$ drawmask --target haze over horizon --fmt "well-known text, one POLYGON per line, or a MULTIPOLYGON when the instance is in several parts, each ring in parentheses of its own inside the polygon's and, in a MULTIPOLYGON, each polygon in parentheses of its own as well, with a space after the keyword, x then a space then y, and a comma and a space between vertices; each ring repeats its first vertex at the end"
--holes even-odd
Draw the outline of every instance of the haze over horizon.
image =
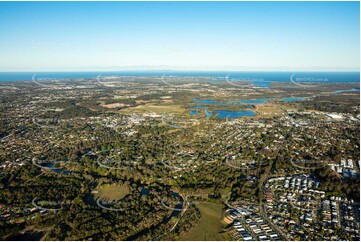
POLYGON ((359 2, 179 2, 0 2, 0 22, 5 23, 0 26, 0 71, 106 71, 139 70, 175 70, 226 71, 359 71, 360 61, 360 19, 359 2))

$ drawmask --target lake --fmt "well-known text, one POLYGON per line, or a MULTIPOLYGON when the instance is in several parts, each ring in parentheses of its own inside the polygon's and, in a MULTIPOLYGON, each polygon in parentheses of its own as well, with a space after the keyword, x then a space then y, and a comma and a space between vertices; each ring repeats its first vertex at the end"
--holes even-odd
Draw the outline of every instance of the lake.
POLYGON ((195 102, 200 103, 206 104, 219 105, 229 105, 229 103, 227 102, 220 102, 212 100, 195 100, 195 102))
POLYGON ((270 100, 268 99, 250 99, 248 100, 243 100, 239 101, 242 103, 253 104, 263 104, 268 102, 270 100))
POLYGON ((307 99, 304 97, 289 97, 287 98, 283 98, 282 101, 284 102, 288 102, 303 101, 307 99))
POLYGON ((206 114, 206 116, 207 118, 212 116, 212 112, 211 112, 206 109, 204 109, 204 110, 206 114))
POLYGON ((245 117, 256 116, 256 113, 252 112, 254 111, 246 110, 236 111, 220 110, 216 110, 217 114, 216 118, 229 118, 234 119, 240 117, 245 117))
POLYGON ((199 111, 197 110, 192 110, 188 113, 191 115, 198 115, 199 113, 199 111))
POLYGON ((60 167, 56 167, 55 168, 54 163, 48 163, 44 166, 51 169, 50 170, 56 173, 60 174, 69 175, 70 173, 70 172, 60 167))
MULTIPOLYGON (((243 106, 244 108, 244 104, 263 104, 268 102, 269 100, 268 98, 258 99, 246 99, 238 101, 230 101, 228 102, 216 101, 209 99, 198 99, 194 98, 194 103, 196 104, 200 103, 202 104, 206 104, 206 105, 198 105, 191 108, 196 109, 204 109, 205 115, 206 113, 206 118, 212 117, 213 113, 207 109, 207 103, 208 104, 213 105, 228 105, 243 106)), ((221 110, 216 110, 217 114, 216 118, 228 118, 232 119, 240 117, 256 116, 256 113, 252 111, 248 110, 235 111, 221 110)), ((192 110, 188 113, 191 115, 198 115, 200 111, 196 110, 192 110)), ((251 106, 247 106, 245 107, 253 109, 255 107, 251 106)))
POLYGON ((349 90, 338 90, 333 93, 340 93, 355 92, 360 92, 360 89, 358 88, 353 88, 349 90))

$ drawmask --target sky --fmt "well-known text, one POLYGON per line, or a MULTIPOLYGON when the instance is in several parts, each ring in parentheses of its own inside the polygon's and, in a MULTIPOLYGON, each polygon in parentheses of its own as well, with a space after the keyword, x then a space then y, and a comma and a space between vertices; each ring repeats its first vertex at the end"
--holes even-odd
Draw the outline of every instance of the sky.
POLYGON ((359 2, 0 2, 0 71, 81 71, 150 69, 219 70, 240 70, 277 71, 300 70, 359 71, 360 61, 360 9, 359 2))

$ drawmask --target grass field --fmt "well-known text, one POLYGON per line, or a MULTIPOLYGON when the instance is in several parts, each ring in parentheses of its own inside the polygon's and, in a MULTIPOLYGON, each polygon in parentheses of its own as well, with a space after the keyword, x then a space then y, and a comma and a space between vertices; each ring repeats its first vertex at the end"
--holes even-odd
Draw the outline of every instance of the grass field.
POLYGON ((99 192, 97 193, 95 193, 95 197, 104 200, 109 200, 107 201, 115 200, 119 200, 125 197, 130 191, 129 192, 129 187, 125 185, 123 185, 111 184, 113 185, 98 187, 94 190, 99 192))
POLYGON ((223 205, 209 202, 205 203, 199 203, 195 202, 196 206, 200 209, 201 214, 201 218, 199 224, 189 231, 185 233, 180 236, 180 240, 190 241, 191 240, 196 241, 205 240, 209 241, 212 240, 214 241, 227 240, 226 236, 220 233, 223 229, 226 224, 222 221, 223 217, 222 211, 223 205))
POLYGON ((282 116, 282 113, 278 107, 274 104, 264 104, 260 105, 256 105, 256 110, 258 114, 256 117, 257 118, 270 118, 278 116, 282 116))
POLYGON ((146 104, 135 107, 123 109, 122 112, 127 113, 137 112, 138 113, 153 113, 151 112, 158 113, 180 113, 185 112, 185 109, 183 108, 179 105, 158 105, 150 103, 146 104))

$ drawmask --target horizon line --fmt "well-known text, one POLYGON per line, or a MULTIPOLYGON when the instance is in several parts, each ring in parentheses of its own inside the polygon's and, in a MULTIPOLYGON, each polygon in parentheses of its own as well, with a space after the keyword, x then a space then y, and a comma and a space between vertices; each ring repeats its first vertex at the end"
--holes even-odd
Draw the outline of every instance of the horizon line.
POLYGON ((245 70, 236 70, 214 69, 210 70, 208 69, 125 69, 121 70, 0 70, 0 73, 9 73, 32 72, 32 73, 36 72, 40 73, 51 72, 158 72, 194 72, 356 72, 360 73, 360 69, 356 70, 327 70, 323 69, 319 70, 296 70, 292 69, 288 70, 251 70, 253 69, 245 70))

